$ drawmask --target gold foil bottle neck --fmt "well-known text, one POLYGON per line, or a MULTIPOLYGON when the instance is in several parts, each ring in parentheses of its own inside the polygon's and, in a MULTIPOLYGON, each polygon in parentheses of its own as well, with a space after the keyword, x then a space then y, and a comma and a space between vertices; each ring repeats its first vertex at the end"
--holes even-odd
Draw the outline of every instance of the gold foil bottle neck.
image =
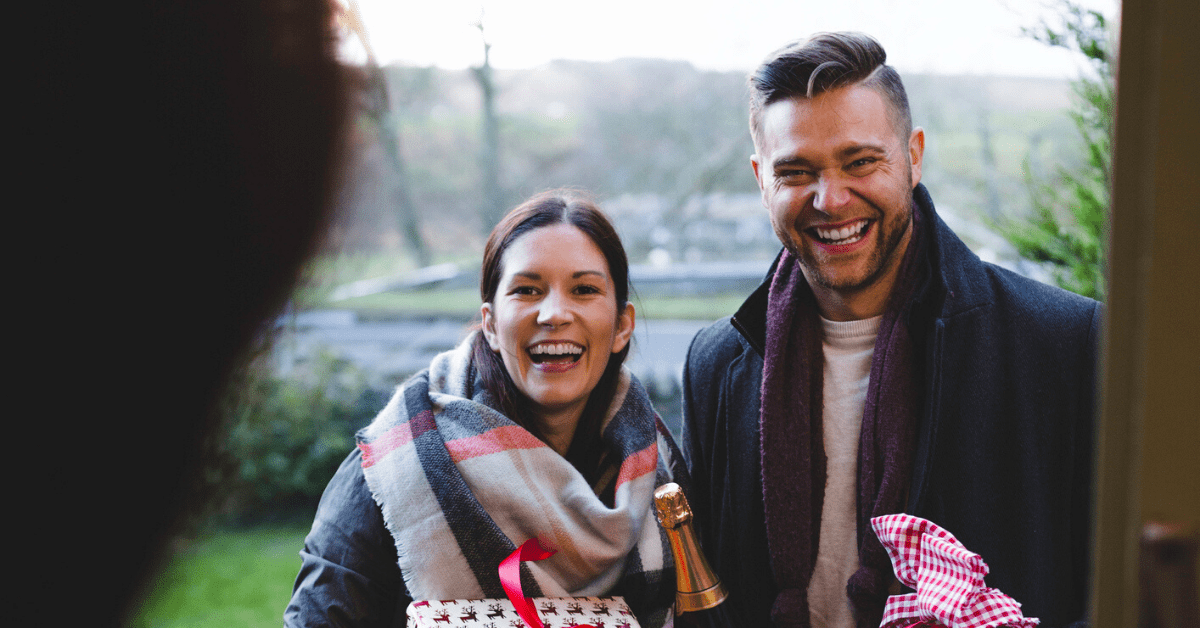
POLYGON ((658 519, 663 528, 674 529, 692 520, 692 512, 682 489, 676 483, 667 483, 655 489, 654 498, 658 519))
POLYGON ((674 483, 667 483, 657 488, 654 495, 657 516, 670 541, 676 569, 677 590, 676 601, 676 612, 683 613, 705 610, 721 604, 727 596, 727 591, 709 565, 700 548, 692 523, 692 511, 680 487, 674 483))

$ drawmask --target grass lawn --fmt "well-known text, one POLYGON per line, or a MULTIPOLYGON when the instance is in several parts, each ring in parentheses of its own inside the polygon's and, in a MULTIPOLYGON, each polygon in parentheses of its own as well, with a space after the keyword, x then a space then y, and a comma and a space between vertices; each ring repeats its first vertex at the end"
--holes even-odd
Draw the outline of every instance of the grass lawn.
POLYGON ((149 594, 142 608, 129 623, 130 628, 203 627, 223 628, 281 626, 283 612, 291 595, 292 586, 300 565, 298 553, 308 530, 307 526, 296 525, 289 527, 216 532, 208 536, 183 544, 160 575, 156 587, 149 594))

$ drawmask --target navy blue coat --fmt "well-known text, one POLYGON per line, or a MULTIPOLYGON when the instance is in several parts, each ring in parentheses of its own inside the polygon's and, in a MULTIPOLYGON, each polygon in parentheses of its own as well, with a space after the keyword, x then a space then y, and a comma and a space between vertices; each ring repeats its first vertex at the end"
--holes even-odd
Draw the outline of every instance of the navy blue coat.
MULTIPOLYGON (((1085 620, 1090 548, 1090 510, 1096 356, 1102 310, 1097 302, 984 263, 941 221, 924 186, 917 186, 914 195, 926 229, 932 229, 931 247, 908 322, 921 364, 916 364, 923 385, 917 444, 907 511, 949 529, 969 550, 979 553, 991 568, 986 582, 1022 602, 1025 616, 1039 617, 1046 628, 1085 620)), ((701 330, 693 340, 685 366, 683 449, 693 483, 691 497, 706 553, 731 591, 731 602, 750 626, 766 626, 776 593, 765 532, 758 432, 768 283, 764 282, 734 315, 701 330)))

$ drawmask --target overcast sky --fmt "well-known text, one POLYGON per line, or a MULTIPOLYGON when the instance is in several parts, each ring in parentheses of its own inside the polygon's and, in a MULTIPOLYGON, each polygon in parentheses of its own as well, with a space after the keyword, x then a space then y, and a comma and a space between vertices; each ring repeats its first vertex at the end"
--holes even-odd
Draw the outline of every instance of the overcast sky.
MULTIPOLYGON (((623 57, 651 57, 686 60, 703 69, 750 71, 768 53, 791 40, 826 30, 859 30, 875 36, 887 50, 890 63, 903 72, 962 73, 1070 78, 1078 75, 1082 62, 1078 56, 1040 44, 1021 35, 1021 27, 1035 25, 1042 16, 1053 20, 1056 5, 1044 0, 867 0, 814 2, 807 0, 606 0, 602 2, 551 0, 356 0, 378 61, 459 69, 482 62, 481 33, 471 24, 483 17, 494 67, 515 69, 533 67, 555 59, 606 61, 623 57)), ((1079 0, 1082 5, 1115 17, 1119 0, 1079 0)), ((361 45, 351 39, 343 55, 351 61, 364 59, 361 45)))

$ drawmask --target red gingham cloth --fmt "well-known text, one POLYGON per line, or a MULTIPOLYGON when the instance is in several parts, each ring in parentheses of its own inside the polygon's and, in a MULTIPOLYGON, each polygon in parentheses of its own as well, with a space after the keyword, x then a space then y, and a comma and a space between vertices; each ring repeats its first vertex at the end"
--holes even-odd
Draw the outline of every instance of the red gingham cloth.
POLYGON ((871 525, 888 554, 898 580, 917 592, 908 594, 891 596, 887 601, 880 628, 907 628, 916 624, 949 628, 992 628, 1003 626, 1018 628, 1031 628, 1040 622, 1035 618, 1025 618, 1020 611, 1020 604, 998 590, 985 587, 984 578, 989 570, 982 558, 966 549, 952 534, 929 521, 905 514, 896 514, 872 518, 871 525))

